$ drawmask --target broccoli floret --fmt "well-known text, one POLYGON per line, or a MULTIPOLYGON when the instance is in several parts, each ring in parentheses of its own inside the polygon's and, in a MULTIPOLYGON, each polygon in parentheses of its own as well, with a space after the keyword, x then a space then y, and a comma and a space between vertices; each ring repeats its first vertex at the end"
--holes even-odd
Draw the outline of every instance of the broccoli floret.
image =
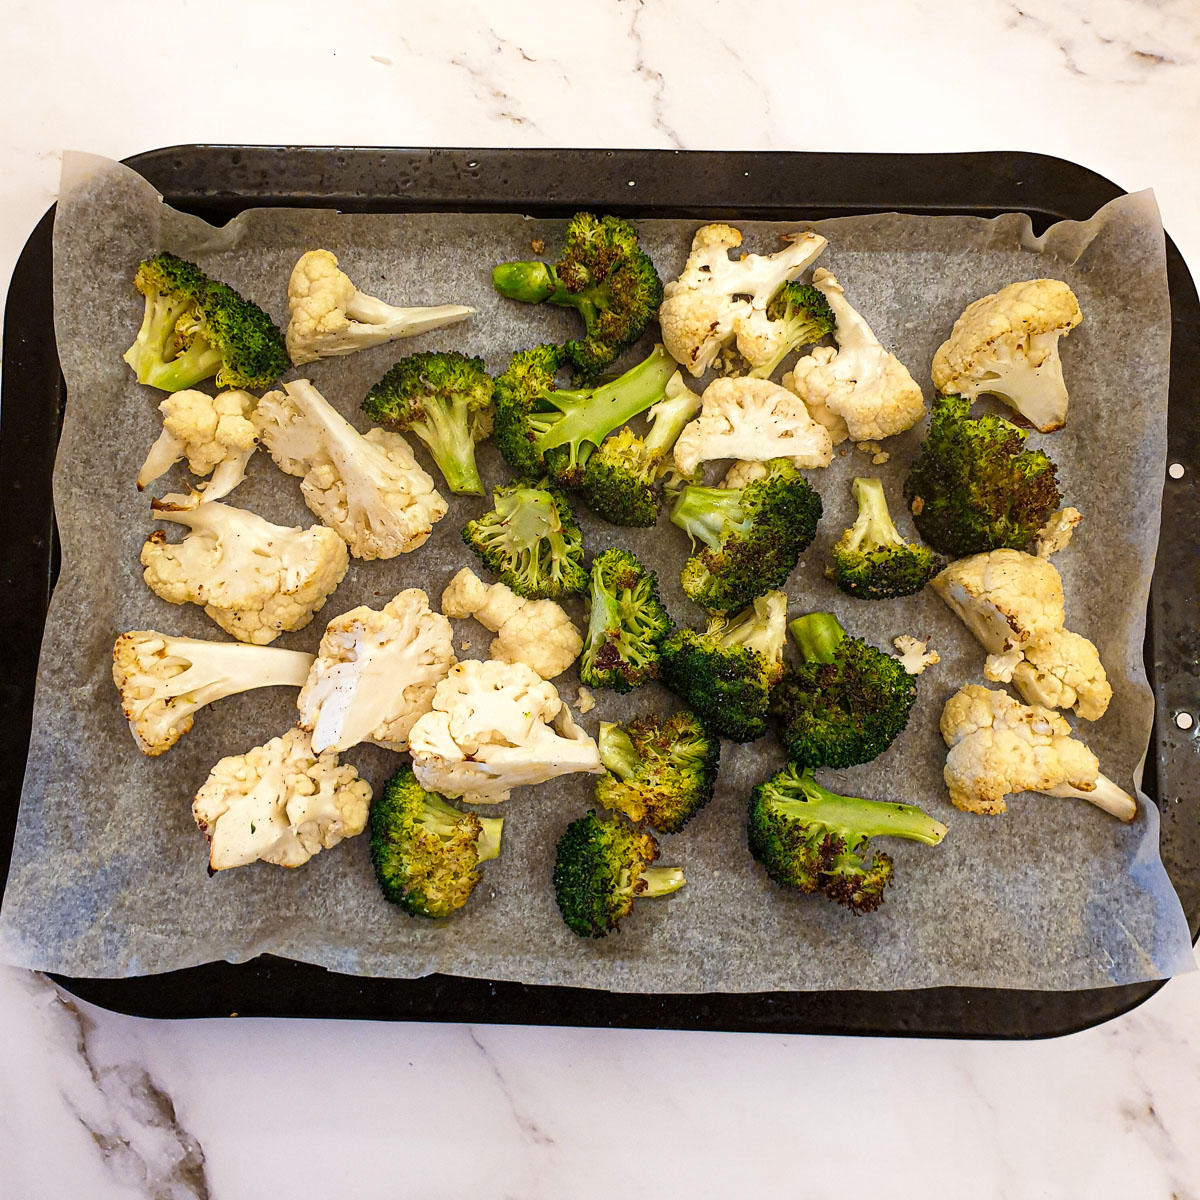
POLYGON ((141 262, 134 283, 146 299, 143 322, 136 339, 123 357, 134 370, 139 382, 170 392, 186 389, 215 374, 218 386, 243 389, 267 387, 290 366, 283 335, 261 308, 246 300, 227 285, 209 279, 199 267, 167 252, 141 262))
POLYGON ((646 359, 616 379, 587 389, 557 389, 555 375, 562 360, 559 347, 543 345, 514 355, 504 373, 497 378, 495 397, 495 431, 497 445, 512 469, 527 479, 547 475, 562 486, 579 487, 590 454, 611 432, 662 399, 667 382, 678 368, 660 344, 646 359))
POLYGON ((818 785, 810 771, 791 764, 753 789, 748 809, 748 843, 751 854, 764 866, 769 877, 779 885, 806 893, 821 892, 828 898, 859 913, 873 911, 883 903, 883 893, 892 876, 893 862, 888 854, 875 851, 868 862, 866 854, 868 839, 883 836, 904 838, 932 845, 940 843, 948 829, 915 806, 874 801, 836 794, 818 785))
POLYGON ((770 694, 783 672, 782 650, 786 631, 786 596, 778 590, 755 599, 753 605, 731 620, 721 615, 711 617, 704 633, 684 629, 671 636, 662 647, 662 682, 701 716, 712 731, 742 743, 754 740, 764 735, 770 694))
POLYGON ((456 809, 439 794, 421 788, 410 766, 403 766, 386 783, 370 809, 370 851, 376 877, 385 899, 415 916, 442 917, 463 906, 482 877, 478 865, 499 855, 503 820, 484 818, 456 809))
POLYGON ((801 346, 814 343, 836 330, 836 317, 824 294, 814 286, 793 281, 785 284, 768 305, 767 316, 774 321, 782 322, 783 345, 773 358, 748 372, 750 377, 769 379, 786 355, 801 346))
POLYGON ((693 539, 703 541, 704 549, 686 561, 680 578, 686 596, 709 611, 725 612, 746 606, 758 595, 782 586, 795 566, 802 551, 812 542, 822 513, 822 500, 789 459, 768 460, 765 475, 740 488, 686 486, 679 494, 670 519, 693 539))
POLYGON ((648 865, 658 857, 659 847, 652 835, 635 829, 618 816, 603 822, 594 811, 568 825, 557 845, 553 884, 559 909, 567 926, 580 937, 601 937, 618 928, 619 922, 632 911, 635 899, 665 896, 685 885, 680 868, 656 868, 648 865))
POLYGON ((955 395, 941 395, 935 399, 930 427, 921 452, 909 472, 904 491, 921 537, 939 552, 957 558, 1002 547, 1024 550, 1035 538, 1050 516, 1060 505, 1061 495, 1055 479, 1057 467, 1043 451, 1024 449, 1026 434, 1007 420, 991 414, 974 420, 968 416, 971 400, 955 395))
POLYGON ((563 492, 544 483, 535 487, 519 483, 493 489, 494 509, 467 523, 462 538, 486 567, 516 594, 527 599, 557 599, 565 595, 585 592, 589 578, 585 567, 581 532, 563 492))
POLYGON ((859 514, 853 526, 847 529, 832 551, 832 560, 825 572, 840 590, 856 598, 870 600, 898 598, 919 592, 943 564, 928 547, 908 543, 900 536, 890 516, 881 480, 877 478, 854 478, 853 492, 859 506, 859 514))
POLYGON ((493 268, 494 288, 508 298, 530 303, 548 303, 575 308, 585 321, 585 337, 567 342, 561 349, 578 374, 589 378, 612 363, 626 347, 636 341, 662 302, 662 283, 652 261, 639 247, 636 231, 628 222, 612 216, 597 217, 582 211, 568 221, 561 259, 552 265, 537 261, 509 262, 493 268))
POLYGON ((898 659, 846 633, 835 616, 828 613, 813 613, 793 621, 789 627, 805 661, 788 669, 772 698, 772 713, 778 720, 781 740, 791 760, 803 766, 847 767, 867 762, 880 755, 905 728, 916 696, 916 682, 898 659))
POLYGON ((454 352, 424 352, 401 358, 368 393, 361 407, 373 421, 401 430, 411 430, 426 446, 453 493, 481 495, 483 490, 475 459, 475 442, 490 435, 494 381, 487 373, 483 360, 454 352))
POLYGON ((598 516, 615 525, 631 527, 648 527, 656 524, 658 513, 657 479, 672 462, 670 453, 681 431, 701 408, 701 398, 688 389, 677 371, 668 383, 664 399, 650 409, 651 429, 643 439, 626 427, 604 441, 588 459, 581 487, 587 504, 598 516))
POLYGON ((652 713, 635 719, 625 726, 602 721, 598 739, 601 759, 608 773, 596 780, 595 800, 608 809, 622 812, 635 822, 645 822, 662 833, 679 832, 712 797, 719 764, 720 742, 696 715, 684 709, 663 720, 652 713))
POLYGON ((581 660, 580 677, 583 684, 593 687, 606 687, 624 694, 658 676, 661 643, 673 629, 671 619, 659 599, 655 573, 646 569, 630 552, 614 548, 605 551, 593 560, 590 579, 589 622, 581 660))

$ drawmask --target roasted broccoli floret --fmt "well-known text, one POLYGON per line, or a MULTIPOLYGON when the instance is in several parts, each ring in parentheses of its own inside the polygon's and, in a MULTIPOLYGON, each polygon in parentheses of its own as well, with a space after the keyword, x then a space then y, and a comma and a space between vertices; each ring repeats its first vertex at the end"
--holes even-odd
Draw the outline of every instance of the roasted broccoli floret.
POLYGON ((601 722, 598 742, 602 761, 608 773, 598 779, 595 786, 596 802, 666 834, 680 831, 712 797, 719 765, 720 741, 696 715, 684 709, 664 719, 650 713, 623 725, 601 722))
POLYGON ((767 729, 766 719, 770 694, 783 672, 782 650, 786 632, 786 595, 776 590, 755 599, 753 605, 732 619, 717 615, 710 618, 704 633, 684 629, 669 637, 662 647, 662 682, 703 719, 711 730, 741 743, 761 738, 767 729))
POLYGON ((589 578, 585 567, 581 531, 562 492, 544 483, 534 486, 517 483, 493 490, 494 509, 467 523, 462 537, 488 570, 521 597, 528 599, 557 599, 565 595, 585 592, 589 578))
POLYGON ((767 314, 771 321, 782 323, 777 332, 781 340, 780 347, 771 359, 747 372, 751 377, 769 379, 786 355, 801 346, 812 344, 833 333, 836 327, 836 317, 824 294, 814 286, 793 281, 786 284, 768 305, 767 314))
POLYGON ((905 728, 916 696, 916 682, 898 659, 846 633, 835 616, 828 613, 813 613, 793 621, 789 628, 803 656, 803 663, 789 668, 772 697, 772 713, 778 719, 780 738, 791 760, 803 766, 843 768, 867 762, 880 755, 905 728))
POLYGON ((655 573, 643 567, 632 553, 614 548, 605 551, 593 560, 590 579, 589 620, 580 666, 580 677, 583 684, 592 687, 607 687, 622 694, 658 676, 661 644, 671 631, 673 623, 659 598, 655 573))
POLYGON ((489 436, 492 426, 491 405, 495 386, 481 358, 471 358, 457 352, 424 352, 402 358, 371 388, 361 406, 366 414, 377 423, 414 434, 424 443, 453 493, 482 495, 483 488, 475 461, 475 443, 489 436))
POLYGON ((647 527, 656 524, 658 513, 657 478, 673 465, 671 450, 682 429, 699 411, 702 399, 686 387, 678 370, 667 383, 664 399, 650 409, 651 429, 643 439, 626 427, 607 439, 588 458, 582 485, 584 497, 591 510, 605 520, 618 526, 647 527))
POLYGON ((948 829, 915 806, 874 801, 836 794, 818 784, 810 771, 791 764, 753 789, 748 810, 748 844, 752 855, 763 864, 769 877, 779 885, 806 893, 821 892, 828 898, 859 913, 871 912, 883 903, 883 891, 892 878, 893 862, 888 854, 876 851, 867 859, 867 841, 873 837, 898 837, 933 845, 940 843, 948 829))
POLYGON ((1026 433, 998 415, 969 418, 970 400, 953 394, 935 398, 930 426, 921 453, 912 466, 904 487, 920 536, 936 550, 954 559, 1003 547, 1025 550, 1060 504, 1061 495, 1055 479, 1057 467, 1043 451, 1024 448, 1026 433))
POLYGON ((580 486, 590 453, 614 430, 661 400, 677 365, 660 345, 647 358, 614 380, 584 389, 557 389, 556 373, 562 361, 561 347, 544 345, 514 354, 505 372, 496 379, 495 404, 495 432, 497 446, 513 470, 525 478, 535 479, 547 475, 562 486, 580 486))
POLYGON ((144 318, 137 337, 123 357, 134 370, 139 382, 170 392, 186 389, 215 374, 218 386, 233 388, 266 388, 290 366, 282 333, 263 310, 226 285, 209 279, 199 267, 167 252, 141 262, 135 276, 135 285, 145 298, 144 318))
POLYGON ((504 262, 493 269, 494 288, 508 298, 530 303, 548 303, 577 309, 584 321, 587 333, 581 338, 567 342, 561 349, 578 374, 589 378, 610 364, 640 336, 662 301, 662 283, 652 261, 639 247, 636 231, 628 222, 612 216, 597 217, 582 211, 568 221, 562 255, 554 265, 538 261, 504 262))
POLYGON ((680 578, 686 596, 709 611, 724 612, 745 607, 757 595, 782 586, 795 566, 802 551, 812 542, 822 511, 822 500, 789 459, 779 458, 764 463, 766 473, 741 488, 688 486, 682 489, 671 513, 671 520, 693 539, 703 541, 704 549, 686 561, 680 578))
POLYGON ((601 937, 618 928, 618 923, 632 911, 635 899, 663 896, 679 889, 685 881, 680 868, 658 868, 648 865, 658 857, 659 847, 652 835, 635 829, 619 816, 604 822, 592 811, 569 825, 557 844, 553 883, 558 907, 567 926, 580 937, 601 937))
POLYGON ((390 778, 372 804, 370 814, 370 849, 376 877, 384 897, 413 916, 444 917, 465 904, 481 878, 479 864, 499 855, 503 819, 483 818, 453 807, 439 794, 421 788, 410 766, 403 766, 390 778))
POLYGON ((890 516, 881 480, 877 478, 854 478, 853 492, 859 506, 859 514, 854 524, 834 546, 826 574, 840 590, 856 598, 871 600, 897 598, 919 592, 943 564, 931 550, 921 545, 907 543, 899 534, 890 516))

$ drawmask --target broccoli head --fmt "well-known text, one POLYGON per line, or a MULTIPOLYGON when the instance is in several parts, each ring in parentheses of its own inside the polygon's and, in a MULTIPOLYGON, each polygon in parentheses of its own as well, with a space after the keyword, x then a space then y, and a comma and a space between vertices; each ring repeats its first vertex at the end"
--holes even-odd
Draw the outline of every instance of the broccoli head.
POLYGON ((653 836, 632 827, 620 816, 604 822, 592 811, 569 825, 557 844, 553 883, 558 907, 567 926, 580 937, 601 937, 618 928, 619 922, 632 911, 635 899, 663 896, 679 889, 686 882, 679 868, 656 868, 649 865, 657 858, 659 848, 653 836))
POLYGON ((409 430, 425 444, 453 493, 481 495, 483 490, 475 459, 475 443, 490 435, 494 382, 487 373, 483 360, 454 352, 424 352, 402 358, 371 388, 362 404, 363 411, 375 422, 400 430, 409 430))
POLYGON ((836 317, 824 294, 814 286, 793 281, 784 285, 768 305, 767 316, 773 322, 782 323, 777 332, 781 340, 779 348, 771 358, 748 372, 751 377, 769 379, 786 355, 801 346, 813 344, 836 330, 836 317))
POLYGON ((889 512, 881 481, 877 478, 854 478, 853 491, 859 506, 859 514, 853 526, 847 529, 832 551, 832 560, 825 572, 841 591, 857 598, 870 600, 896 598, 919 592, 943 564, 928 547, 906 543, 896 529, 889 512))
POLYGON ((1025 449, 1026 433, 998 415, 969 418, 970 400, 956 395, 940 395, 935 399, 930 427, 919 457, 913 463, 904 488, 919 535, 937 551, 958 558, 1003 547, 1025 550, 1060 504, 1061 496, 1056 480, 1056 466, 1043 451, 1025 449))
POLYGON ((834 615, 827 613, 814 613, 794 620, 789 628, 805 660, 800 665, 789 668, 772 698, 772 713, 778 719, 780 738, 791 760, 805 766, 848 767, 870 761, 882 753, 905 728, 916 696, 916 682, 898 659, 846 633, 834 615))
POLYGON ((874 801, 836 794, 818 785, 810 771, 791 764, 753 789, 748 809, 748 843, 751 854, 764 866, 769 877, 782 886, 808 893, 820 892, 833 901, 860 913, 873 911, 883 903, 883 893, 893 874, 893 862, 888 854, 876 851, 867 859, 867 843, 871 837, 898 837, 933 845, 940 843, 948 829, 915 806, 874 801))
POLYGON ((603 552, 593 560, 590 579, 589 620, 580 667, 580 680, 588 686, 609 688, 620 693, 625 693, 658 676, 661 643, 673 629, 671 619, 659 598, 655 573, 643 567, 632 553, 614 548, 603 552))
POLYGON ((622 812, 634 821, 666 833, 679 832, 712 797, 720 758, 720 742, 696 715, 684 709, 663 720, 653 713, 635 719, 625 726, 602 721, 598 741, 601 758, 607 772, 595 782, 595 799, 606 808, 622 812))
POLYGON ((662 647, 662 680, 667 687, 687 703, 714 732, 742 743, 754 740, 764 735, 770 695, 783 673, 782 651, 786 633, 786 596, 778 590, 755 599, 753 605, 732 619, 720 615, 711 617, 704 633, 684 629, 669 637, 662 647))
POLYGON ((372 803, 370 813, 370 852, 377 880, 385 898, 415 916, 444 917, 464 905, 481 878, 479 863, 499 856, 503 819, 486 819, 453 807, 439 794, 421 788, 410 766, 403 766, 385 784, 381 794, 372 803))
POLYGON ((592 452, 612 431, 663 399, 666 384, 677 368, 672 358, 658 345, 646 359, 615 379, 590 388, 558 389, 555 375, 563 360, 560 347, 544 345, 514 354, 506 370, 496 379, 494 423, 497 447, 514 471, 528 479, 547 475, 561 486, 578 487, 583 481, 585 467, 592 452))
POLYGON ((744 607, 757 595, 782 586, 813 538, 822 513, 822 500, 788 458, 768 460, 764 474, 741 488, 683 487, 671 512, 671 520, 693 539, 703 541, 705 548, 685 562, 681 577, 682 588, 689 598, 709 611, 723 612, 744 607))
POLYGON ((554 265, 538 261, 523 261, 500 264, 493 269, 493 286, 507 298, 532 303, 548 303, 577 309, 584 321, 585 336, 568 342, 562 348, 565 358, 579 375, 589 377, 604 369, 640 336, 662 302, 662 283, 652 261, 640 248, 635 228, 620 218, 580 212, 568 221, 562 255, 554 265))
POLYGON ((494 509, 467 523, 462 537, 486 568, 518 595, 527 599, 558 599, 565 595, 585 592, 589 578, 584 566, 582 536, 565 496, 557 489, 544 483, 537 486, 518 483, 493 489, 494 509))
POLYGON ((219 386, 242 389, 268 387, 290 366, 283 335, 263 310, 226 285, 209 279, 199 267, 167 252, 140 263, 134 283, 146 300, 143 321, 137 337, 123 357, 134 370, 139 382, 170 392, 187 389, 214 375, 219 386))

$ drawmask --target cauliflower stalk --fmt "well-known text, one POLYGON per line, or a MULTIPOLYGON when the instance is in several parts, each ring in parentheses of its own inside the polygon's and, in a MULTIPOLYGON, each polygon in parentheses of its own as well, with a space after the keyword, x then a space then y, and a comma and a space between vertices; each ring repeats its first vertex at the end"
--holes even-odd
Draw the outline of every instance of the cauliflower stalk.
POLYGON ((457 664, 437 687, 432 710, 419 719, 408 735, 416 778, 424 788, 480 805, 505 801, 514 787, 537 784, 567 773, 583 772, 599 774, 604 771, 596 742, 573 723, 569 710, 554 687, 525 664, 470 660, 457 664))
POLYGON ((290 319, 286 334, 287 351, 294 365, 304 364, 323 357, 346 355, 364 348, 409 337, 462 321, 475 310, 462 306, 396 307, 360 291, 338 265, 338 259, 329 251, 322 249, 306 252, 294 266, 288 285, 290 319))
POLYGON ((340 752, 365 740, 395 751, 406 751, 411 728, 432 706, 435 689, 454 663, 450 621, 431 610, 425 592, 406 588, 379 611, 361 605, 328 623, 315 660, 297 700, 301 726, 311 732, 313 750, 318 753, 331 748, 340 752))
POLYGON ((295 728, 244 754, 220 759, 195 797, 192 808, 195 821, 210 843, 210 870, 219 871, 259 860, 291 868, 300 866, 316 854, 364 831, 372 790, 350 765, 338 765, 336 752, 313 753, 307 732, 295 728))
POLYGON ((447 511, 447 503, 435 488, 433 478, 420 467, 403 436, 375 428, 363 436, 327 402, 308 380, 285 383, 284 390, 267 393, 260 401, 254 417, 259 436, 282 471, 301 477, 301 490, 306 503, 318 518, 342 537, 355 557, 368 560, 387 559, 417 549, 429 537, 433 526, 447 511))
POLYGON ((185 525, 190 531, 180 543, 167 543, 163 531, 154 532, 140 551, 146 584, 161 598, 173 604, 196 603, 227 633, 240 640, 266 646, 283 632, 305 628, 340 583, 348 567, 347 547, 332 531, 319 525, 304 529, 277 526, 251 512, 213 501, 185 509, 156 501, 151 504, 156 519, 185 525))

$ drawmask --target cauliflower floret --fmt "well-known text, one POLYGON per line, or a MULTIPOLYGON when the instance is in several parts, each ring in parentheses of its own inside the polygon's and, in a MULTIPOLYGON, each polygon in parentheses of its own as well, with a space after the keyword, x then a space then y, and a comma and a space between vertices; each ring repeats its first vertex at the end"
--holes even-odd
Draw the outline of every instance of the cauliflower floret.
POLYGON ((939 727, 950 750, 943 773, 953 803, 960 810, 990 815, 1006 811, 1005 795, 1025 791, 1083 798, 1127 822, 1134 819, 1138 807, 1131 796, 1100 773, 1097 757, 1081 742, 1072 737, 1070 727, 1062 716, 1042 707, 1022 705, 1002 691, 969 684, 950 697, 943 710, 939 727))
POLYGON ((286 334, 287 351, 293 363, 299 365, 324 357, 346 355, 363 348, 408 337, 462 321, 475 310, 460 306, 398 308, 359 291, 347 275, 339 269, 337 257, 325 249, 306 252, 294 266, 288 285, 290 319, 286 334))
POLYGON ((750 483, 766 477, 770 472, 764 461, 734 461, 719 484, 721 488, 736 489, 744 488, 750 483))
POLYGON ((163 417, 163 427, 136 478, 139 492, 159 478, 176 463, 186 458, 192 475, 213 477, 189 498, 190 502, 219 499, 229 494, 245 477, 246 465, 256 449, 257 435, 251 418, 256 402, 255 397, 245 391, 230 390, 213 397, 197 390, 182 390, 169 395, 158 405, 163 417))
POLYGON ((192 728, 195 711, 227 696, 265 686, 302 686, 315 656, 286 649, 176 637, 148 629, 124 633, 116 639, 113 655, 113 680, 121 695, 122 709, 139 748, 148 756, 157 756, 169 749, 192 728))
POLYGON ((192 808, 195 821, 210 843, 210 868, 214 871, 245 865, 258 860, 295 868, 316 854, 364 831, 372 790, 351 765, 339 766, 335 751, 314 755, 307 732, 295 728, 244 754, 220 759, 195 797, 192 808))
POLYGON ((941 658, 936 652, 928 650, 929 638, 921 639, 908 635, 902 635, 893 639, 893 645, 898 653, 893 657, 897 657, 907 673, 911 675, 919 675, 929 666, 939 663, 941 658))
POLYGON ((454 662, 451 625, 445 616, 431 611, 426 593, 418 589, 405 589, 379 611, 361 605, 328 623, 314 663, 297 700, 301 726, 311 732, 313 749, 319 753, 331 748, 341 752, 365 740, 398 752, 408 749, 408 733, 419 718, 431 709, 436 686, 445 677, 454 662))
POLYGON ((767 460, 779 457, 790 458, 798 468, 826 467, 832 459, 833 449, 828 431, 813 420, 797 395, 768 380, 745 377, 716 379, 703 391, 701 415, 684 428, 674 446, 674 461, 681 472, 691 476, 702 462, 716 459, 767 460))
POLYGON ((1013 283, 970 304, 955 322, 951 334, 934 355, 931 378, 940 392, 959 394, 973 400, 982 394, 994 395, 1017 411, 1042 433, 1057 430, 1065 424, 1068 402, 1059 349, 1059 340, 1082 321, 1079 304, 1069 285, 1054 279, 1038 279, 1013 283))
POLYGON ((1047 558, 1068 546, 1076 528, 1083 518, 1080 511, 1072 507, 1065 507, 1052 515, 1038 534, 1035 549, 1036 557, 1047 558))
POLYGON ((604 773, 595 741, 573 724, 570 713, 553 686, 524 664, 470 660, 457 664, 437 687, 432 711, 421 717, 408 735, 414 773, 424 788, 478 804, 497 803, 507 799, 511 788, 540 783, 560 775, 577 772, 604 773))
POLYGON ((140 556, 146 584, 163 599, 173 604, 198 603, 219 626, 240 641, 266 645, 284 632, 305 628, 340 583, 349 565, 345 545, 336 534, 320 525, 304 529, 277 526, 248 511, 212 501, 187 509, 152 503, 155 519, 183 524, 190 530, 181 543, 166 543, 163 531, 154 532, 144 545, 140 556))
POLYGON ((308 380, 285 383, 284 390, 267 393, 260 401, 254 418, 260 437, 281 470, 302 477, 301 490, 308 507, 347 542, 354 557, 365 559, 388 559, 421 547, 448 508, 429 474, 419 466, 403 436, 375 428, 363 436, 324 399, 308 380))
POLYGON ((840 429, 832 417, 841 418, 849 437, 856 441, 885 439, 912 427, 926 415, 921 389, 901 362, 883 347, 861 315, 846 302, 842 287, 831 273, 818 268, 813 275, 813 285, 824 294, 838 321, 834 333, 839 348, 818 347, 796 363, 784 382, 806 403, 813 418, 828 427, 838 442, 840 429))
POLYGON ((593 693, 586 688, 580 686, 577 691, 576 706, 581 714, 585 714, 593 710, 597 706, 593 693))
POLYGON ((1012 668, 1012 681, 1026 702, 1049 708, 1072 709, 1083 719, 1094 721, 1103 716, 1112 698, 1112 691, 1095 645, 1085 638, 1064 628, 1034 636, 1023 647, 1023 659, 1012 668))
POLYGON ((490 646, 491 658, 508 663, 525 663, 544 679, 553 679, 571 666, 581 652, 583 643, 581 634, 562 608, 552 600, 527 600, 517 596, 503 582, 487 586, 468 568, 462 568, 443 592, 441 606, 446 615, 458 618, 473 617, 486 628, 498 634, 490 646))
MULTIPOLYGON (((812 232, 787 235, 787 248, 769 256, 748 254, 737 260, 729 258, 729 251, 741 245, 741 232, 724 224, 702 226, 694 236, 689 257, 679 277, 664 286, 664 299, 658 314, 664 345, 670 354, 694 376, 701 376, 756 311, 764 312, 778 290, 816 260, 828 242, 812 232)), ((750 329, 746 345, 752 346, 750 329)))

